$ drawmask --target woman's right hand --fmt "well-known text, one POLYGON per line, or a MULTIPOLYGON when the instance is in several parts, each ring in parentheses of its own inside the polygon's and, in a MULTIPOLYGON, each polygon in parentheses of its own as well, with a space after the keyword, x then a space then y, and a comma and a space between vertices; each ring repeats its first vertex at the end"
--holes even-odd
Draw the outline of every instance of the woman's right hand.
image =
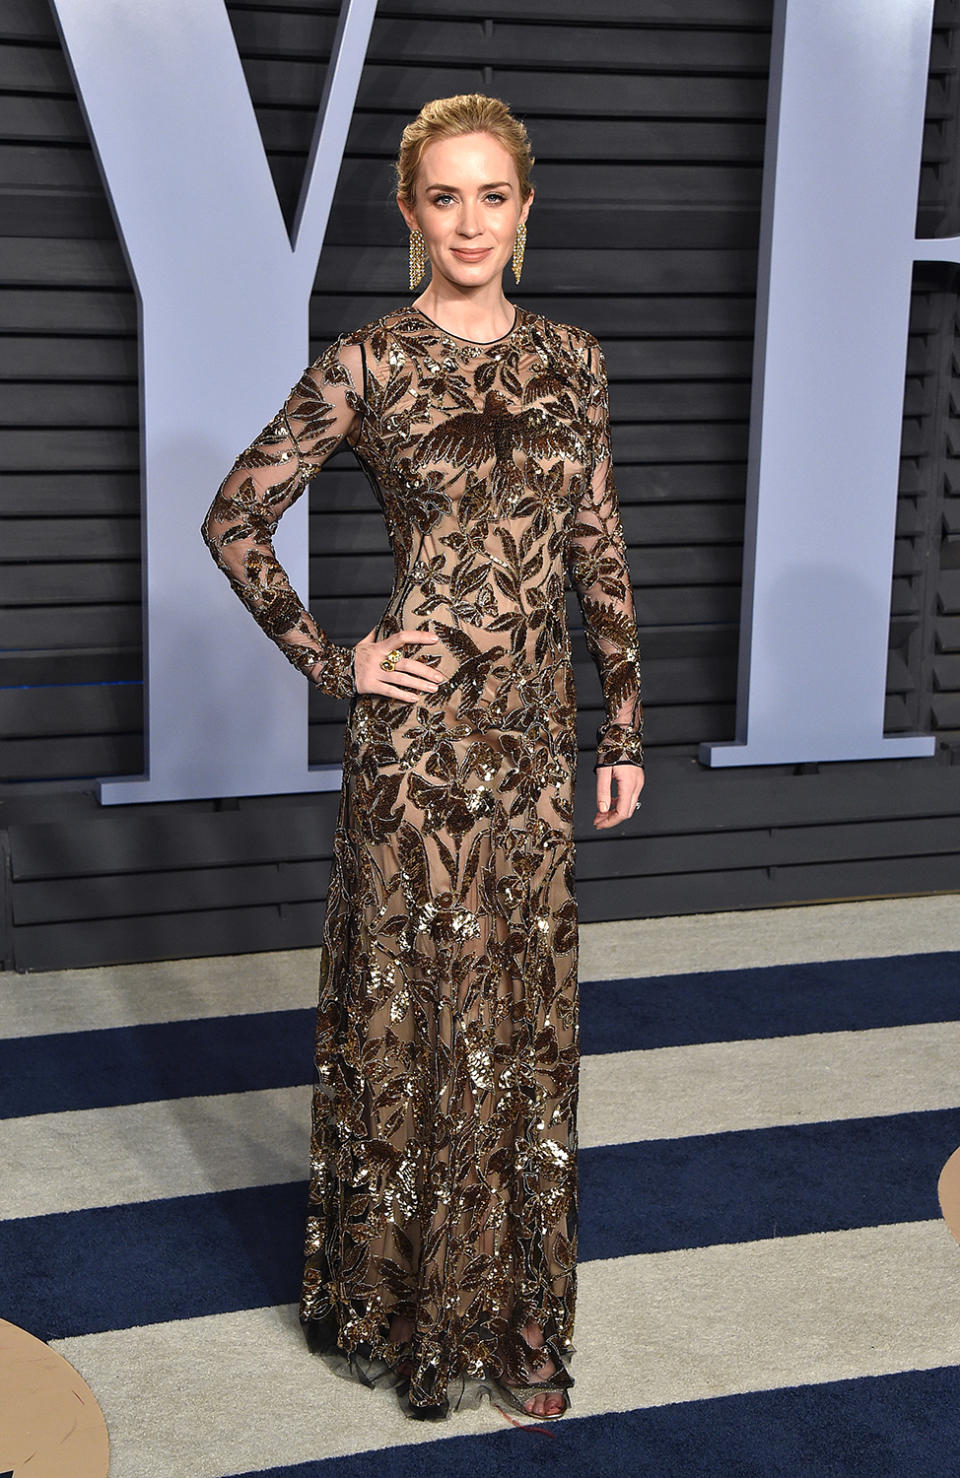
POLYGON ((357 693, 373 693, 401 699, 411 703, 417 702, 417 693, 435 691, 445 679, 442 674, 438 675, 435 669, 413 657, 401 656, 392 671, 382 668, 380 664, 391 651, 409 643, 437 642, 438 635, 428 630, 401 630, 393 635, 379 640, 374 639, 375 627, 354 648, 354 680, 357 693))

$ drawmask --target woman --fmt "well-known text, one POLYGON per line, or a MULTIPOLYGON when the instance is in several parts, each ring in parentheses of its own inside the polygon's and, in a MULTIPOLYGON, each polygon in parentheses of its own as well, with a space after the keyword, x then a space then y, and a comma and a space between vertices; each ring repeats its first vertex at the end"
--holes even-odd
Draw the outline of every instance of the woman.
POLYGON ((644 782, 639 667, 634 609, 610 454, 607 385, 602 349, 594 336, 506 301, 501 279, 509 260, 519 281, 532 192, 527 131, 500 100, 472 94, 431 101, 404 131, 396 167, 398 205, 410 230, 411 289, 430 262, 431 278, 417 299, 337 338, 306 370, 275 418, 237 460, 205 516, 202 535, 239 596, 292 663, 324 693, 349 700, 340 803, 322 944, 306 1265, 300 1313, 316 1347, 346 1351, 353 1373, 405 1379, 411 1415, 446 1415, 453 1377, 490 1379, 515 1407, 542 1420, 567 1410, 576 1288, 578 1017, 573 801, 577 753, 575 694, 563 589, 570 573, 606 701, 595 760, 598 828, 614 826, 634 812, 644 782), (379 624, 353 647, 333 643, 293 592, 270 542, 278 520, 345 438, 368 477, 383 510, 396 565, 394 588, 379 624))

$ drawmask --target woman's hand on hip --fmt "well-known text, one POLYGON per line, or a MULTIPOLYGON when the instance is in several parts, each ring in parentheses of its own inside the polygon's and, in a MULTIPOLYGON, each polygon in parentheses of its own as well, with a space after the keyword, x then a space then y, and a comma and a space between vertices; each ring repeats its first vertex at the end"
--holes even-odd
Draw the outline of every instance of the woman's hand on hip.
POLYGON ((384 669, 381 664, 391 651, 402 650, 404 644, 439 641, 437 634, 427 630, 401 630, 393 635, 378 640, 374 639, 375 627, 354 647, 354 680, 357 693, 372 693, 402 699, 411 703, 416 702, 418 693, 435 691, 446 678, 432 667, 412 657, 401 655, 392 670, 384 669))

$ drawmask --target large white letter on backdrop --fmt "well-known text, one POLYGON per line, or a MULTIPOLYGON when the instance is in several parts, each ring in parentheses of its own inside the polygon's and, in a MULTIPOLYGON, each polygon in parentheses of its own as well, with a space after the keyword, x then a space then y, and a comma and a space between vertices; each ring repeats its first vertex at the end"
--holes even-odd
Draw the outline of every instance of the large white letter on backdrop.
POLYGON ((960 261, 960 239, 914 239, 934 0, 776 0, 764 170, 749 453, 736 741, 700 745, 700 760, 713 766, 927 756, 936 748, 932 735, 883 735, 895 524, 912 270, 914 259, 960 261))
MULTIPOLYGON (((237 454, 271 418, 309 359, 309 302, 377 0, 344 0, 290 243, 223 0, 53 0, 53 6, 138 295, 140 312, 146 716, 149 776, 100 782, 100 800, 111 803, 295 792, 339 787, 340 769, 308 767, 307 682, 252 625, 249 614, 214 567, 198 531, 203 512, 237 454)), ((307 501, 303 499, 286 514, 276 540, 278 553, 304 601, 308 591, 307 501)))

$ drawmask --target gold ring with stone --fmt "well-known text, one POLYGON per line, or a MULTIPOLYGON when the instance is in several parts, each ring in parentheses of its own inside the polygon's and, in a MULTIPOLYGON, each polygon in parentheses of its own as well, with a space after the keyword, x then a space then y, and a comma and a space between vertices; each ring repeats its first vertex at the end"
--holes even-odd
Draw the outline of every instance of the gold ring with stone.
POLYGON ((380 663, 381 668, 390 671, 394 670, 396 664, 402 655, 402 649, 392 649, 380 663))

